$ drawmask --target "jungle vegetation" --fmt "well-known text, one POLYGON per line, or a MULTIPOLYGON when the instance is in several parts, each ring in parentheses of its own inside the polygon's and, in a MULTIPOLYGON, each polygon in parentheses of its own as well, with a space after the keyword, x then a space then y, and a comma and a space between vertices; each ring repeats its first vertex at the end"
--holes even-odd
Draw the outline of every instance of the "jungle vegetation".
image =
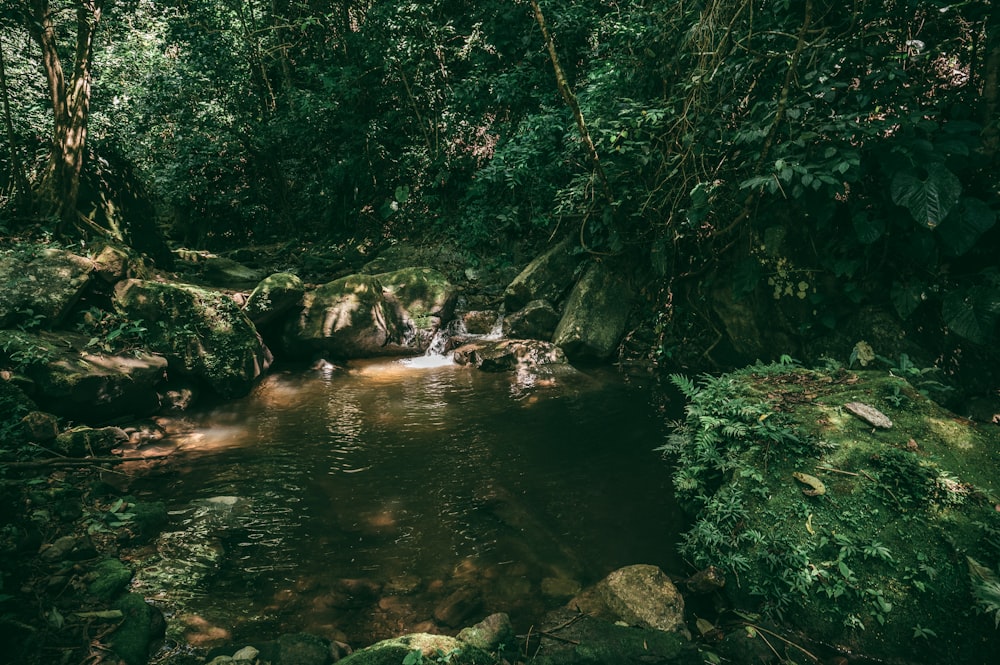
POLYGON ((43 236, 76 243, 111 236, 168 262, 163 241, 201 250, 304 239, 317 243, 442 238, 493 256, 571 234, 582 251, 639 268, 651 349, 659 358, 725 360, 718 340, 736 337, 720 308, 705 304, 723 292, 793 336, 816 337, 845 327, 856 313, 872 306, 946 342, 934 363, 949 370, 988 353, 996 340, 1000 303, 1000 272, 997 268, 1000 16, 995 0, 910 0, 834 2, 830 0, 557 0, 382 2, 368 0, 1 0, 0 5, 0 235, 43 236))

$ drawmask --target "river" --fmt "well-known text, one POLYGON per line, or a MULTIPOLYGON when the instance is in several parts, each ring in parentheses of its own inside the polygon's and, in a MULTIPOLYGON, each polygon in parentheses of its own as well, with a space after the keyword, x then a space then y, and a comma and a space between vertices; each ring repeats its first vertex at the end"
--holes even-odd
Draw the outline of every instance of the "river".
POLYGON ((448 632, 495 612, 509 612, 518 630, 526 631, 546 610, 565 603, 576 590, 629 563, 652 563, 675 573, 684 569, 673 548, 684 521, 671 496, 669 467, 654 450, 665 437, 665 417, 654 408, 648 388, 608 367, 545 380, 519 373, 487 373, 433 358, 355 362, 344 368, 294 368, 273 372, 246 398, 186 413, 171 424, 178 433, 159 443, 158 452, 171 452, 168 460, 134 480, 133 491, 140 499, 166 502, 172 519, 156 556, 138 565, 161 570, 172 547, 177 559, 197 559, 198 575, 138 575, 140 589, 165 609, 180 639, 201 646, 304 631, 361 646, 391 635, 418 630, 448 632))

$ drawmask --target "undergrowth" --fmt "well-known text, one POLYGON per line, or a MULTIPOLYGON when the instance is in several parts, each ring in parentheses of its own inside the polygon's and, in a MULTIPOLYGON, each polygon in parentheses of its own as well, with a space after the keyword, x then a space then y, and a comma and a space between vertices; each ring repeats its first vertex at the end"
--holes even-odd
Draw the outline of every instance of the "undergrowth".
POLYGON ((904 384, 904 389, 916 397, 897 410, 886 388, 902 380, 886 373, 816 372, 784 364, 754 366, 721 376, 670 377, 687 401, 684 415, 660 450, 673 460, 675 495, 694 520, 681 539, 680 552, 697 570, 713 564, 727 573, 726 593, 734 604, 796 625, 812 634, 876 653, 892 643, 919 659, 930 655, 973 658, 1000 644, 1000 581, 992 565, 967 563, 967 556, 1000 562, 1000 525, 989 468, 973 456, 987 453, 994 442, 963 428, 970 450, 957 454, 955 441, 933 433, 944 422, 939 409, 904 384), (843 404, 856 399, 890 411, 896 424, 892 430, 877 430, 844 412, 843 404), (819 494, 807 495, 791 474, 806 474, 824 487, 819 494))

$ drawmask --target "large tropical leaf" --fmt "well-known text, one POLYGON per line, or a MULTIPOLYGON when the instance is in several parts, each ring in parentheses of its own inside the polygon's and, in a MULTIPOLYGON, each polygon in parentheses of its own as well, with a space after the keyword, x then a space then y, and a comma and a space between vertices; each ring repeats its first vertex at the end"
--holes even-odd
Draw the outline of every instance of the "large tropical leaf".
POLYGON ((996 214, 986 203, 979 199, 968 197, 963 197, 936 231, 947 252, 954 256, 959 256, 967 252, 971 249, 982 234, 994 226, 996 219, 996 214))
POLYGON ((907 208, 916 222, 930 229, 934 229, 944 220, 960 198, 962 191, 962 186, 958 178, 942 164, 931 163, 920 169, 908 169, 897 172, 891 183, 890 192, 892 199, 896 204, 907 208))
POLYGON ((977 344, 987 344, 993 341, 998 317, 1000 317, 1000 289, 990 286, 975 286, 950 292, 944 297, 942 305, 942 315, 947 326, 956 334, 977 344))

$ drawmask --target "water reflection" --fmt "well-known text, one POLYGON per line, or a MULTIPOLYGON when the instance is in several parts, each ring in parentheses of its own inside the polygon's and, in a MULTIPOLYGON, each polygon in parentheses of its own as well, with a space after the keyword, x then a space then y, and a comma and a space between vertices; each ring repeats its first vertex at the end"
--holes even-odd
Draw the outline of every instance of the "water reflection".
MULTIPOLYGON (((175 515, 175 532, 204 538, 205 557, 220 552, 204 576, 177 583, 163 600, 236 637, 306 630, 359 645, 405 630, 451 631, 492 611, 506 611, 526 629, 545 609, 565 602, 574 591, 622 565, 643 562, 680 570, 671 553, 680 518, 669 496, 669 474, 653 450, 662 436, 660 420, 649 409, 643 394, 623 386, 616 375, 569 375, 530 382, 513 374, 488 374, 450 364, 420 366, 389 360, 355 364, 346 369, 284 372, 267 377, 249 398, 189 417, 194 429, 161 445, 176 445, 176 456, 135 486, 147 498, 168 501, 175 515), (232 510, 203 511, 220 497, 236 497, 232 510), (185 584, 198 586, 199 593, 180 593, 185 584)), ((190 641, 213 639, 191 627, 190 641)), ((170 583, 146 575, 147 587, 170 583)))

